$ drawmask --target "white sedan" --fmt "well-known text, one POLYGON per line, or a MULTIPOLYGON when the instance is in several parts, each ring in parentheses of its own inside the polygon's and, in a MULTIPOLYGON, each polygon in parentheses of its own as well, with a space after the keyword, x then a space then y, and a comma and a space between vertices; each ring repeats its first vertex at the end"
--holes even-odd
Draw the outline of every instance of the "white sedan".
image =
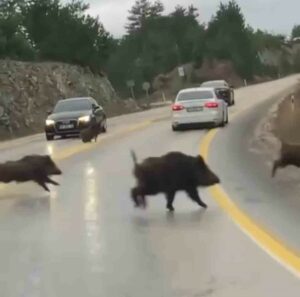
POLYGON ((172 107, 172 129, 175 131, 179 129, 183 126, 201 124, 211 124, 215 126, 225 126, 228 122, 228 108, 227 103, 223 100, 218 98, 213 88, 191 88, 187 89, 184 89, 179 92, 172 107))

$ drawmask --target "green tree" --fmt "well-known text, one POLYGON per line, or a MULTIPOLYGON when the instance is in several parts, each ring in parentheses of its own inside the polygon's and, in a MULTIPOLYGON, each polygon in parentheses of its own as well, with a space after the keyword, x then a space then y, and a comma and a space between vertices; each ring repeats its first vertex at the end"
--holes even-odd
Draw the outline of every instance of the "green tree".
POLYGON ((208 25, 206 36, 206 55, 211 58, 224 59, 232 60, 237 70, 244 78, 251 78, 254 72, 254 68, 256 63, 256 52, 251 39, 251 34, 245 24, 245 19, 238 5, 235 1, 231 1, 226 4, 221 3, 219 9, 208 25))
POLYGON ((20 1, 4 0, 0 2, 0 58, 8 58, 20 60, 29 60, 34 59, 35 55, 35 51, 25 29, 22 25, 22 15, 21 15, 18 3, 20 1))
POLYGON ((38 57, 43 60, 52 60, 78 64, 84 66, 88 66, 94 71, 98 72, 108 59, 112 38, 97 18, 94 18, 86 14, 88 6, 79 0, 75 0, 70 3, 63 4, 58 0, 28 0, 22 11, 24 18, 23 23, 38 52, 38 57))
POLYGON ((251 31, 252 35, 253 43, 255 47, 259 52, 259 50, 268 49, 280 49, 282 46, 282 36, 280 35, 276 35, 266 32, 259 30, 258 29, 255 33, 253 30, 251 31))
MULTIPOLYGON (((192 6, 188 8, 177 6, 173 12, 168 15, 163 16, 158 14, 154 15, 149 14, 136 26, 120 41, 118 49, 111 55, 108 66, 109 72, 109 76, 113 83, 122 93, 127 94, 128 92, 125 81, 133 79, 135 81, 137 94, 142 93, 141 85, 145 81, 153 81, 154 77, 161 73, 165 73, 173 69, 180 64, 191 62, 195 60, 201 61, 203 52, 204 34, 204 27, 200 25, 197 20, 198 15, 196 9, 192 6)), ((144 2, 142 3, 151 5, 151 2, 144 2)))
POLYGON ((186 9, 180 6, 175 7, 175 9, 170 15, 170 33, 173 36, 178 53, 178 64, 181 64, 197 60, 198 63, 202 58, 203 53, 204 33, 204 27, 198 23, 197 19, 198 17, 198 11, 195 7, 191 5, 186 9))
POLYGON ((128 34, 136 32, 142 28, 143 28, 144 24, 145 24, 146 20, 152 17, 156 17, 161 16, 162 12, 164 11, 164 7, 161 1, 157 0, 153 4, 148 0, 136 0, 136 1, 132 8, 129 10, 128 23, 125 27, 127 31, 128 34))
POLYGON ((193 19, 197 19, 199 16, 198 10, 194 5, 190 5, 187 10, 187 16, 189 16, 193 18, 193 19))
POLYGON ((295 25, 292 30, 292 38, 300 37, 300 25, 295 25))
POLYGON ((186 14, 186 8, 180 5, 177 5, 174 10, 171 14, 171 16, 178 17, 184 17, 186 14))

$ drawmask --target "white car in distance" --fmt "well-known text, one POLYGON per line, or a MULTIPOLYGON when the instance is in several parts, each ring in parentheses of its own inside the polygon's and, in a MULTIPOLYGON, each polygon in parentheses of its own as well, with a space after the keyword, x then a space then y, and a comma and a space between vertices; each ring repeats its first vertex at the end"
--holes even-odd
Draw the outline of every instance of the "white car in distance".
POLYGON ((174 103, 172 106, 172 127, 173 131, 179 130, 183 126, 203 124, 211 124, 214 126, 225 126, 228 122, 228 108, 227 103, 223 100, 218 98, 215 92, 214 88, 203 88, 194 88, 184 89, 180 91, 177 95, 174 103))

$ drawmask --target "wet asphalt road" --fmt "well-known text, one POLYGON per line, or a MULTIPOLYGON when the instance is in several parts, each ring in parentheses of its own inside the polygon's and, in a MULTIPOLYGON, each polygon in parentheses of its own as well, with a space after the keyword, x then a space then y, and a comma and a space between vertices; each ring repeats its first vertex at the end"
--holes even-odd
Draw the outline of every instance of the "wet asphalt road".
POLYGON ((210 157, 210 163, 221 172, 227 172, 223 179, 223 186, 232 199, 257 222, 277 238, 281 240, 290 248, 299 254, 300 250, 300 238, 299 234, 300 218, 300 203, 299 194, 300 189, 298 169, 289 167, 285 169, 278 170, 277 174, 275 178, 271 178, 272 159, 268 159, 252 145, 253 139, 253 133, 258 123, 269 110, 271 106, 283 98, 276 96, 258 105, 254 108, 248 110, 235 119, 230 128, 225 130, 216 137, 210 157), (224 146, 223 155, 219 154, 218 146, 224 146), (286 174, 292 170, 296 175, 286 174), (247 135, 252 137, 245 137, 247 135))
MULTIPOLYGON (((182 193, 178 193, 175 203, 176 213, 172 215, 166 213, 164 196, 150 197, 147 211, 135 210, 129 198, 129 189, 134 183, 131 173, 132 167, 129 151, 133 147, 140 158, 162 154, 172 150, 180 150, 186 153, 195 154, 199 153, 199 144, 206 130, 196 130, 174 133, 170 130, 169 109, 163 108, 142 113, 110 119, 109 131, 98 144, 84 145, 76 139, 56 141, 48 143, 39 135, 0 145, 1 160, 14 159, 29 153, 51 153, 58 162, 65 174, 58 179, 62 186, 52 189, 50 196, 34 184, 1 186, 0 211, 0 239, 1 243, 0 264, 0 282, 1 296, 24 297, 84 296, 137 297, 158 297, 243 296, 298 296, 300 291, 300 281, 288 272, 245 236, 219 208, 205 191, 202 196, 209 206, 208 211, 200 210, 182 193)), ((225 149, 230 140, 241 143, 241 132, 230 133, 237 125, 234 120, 218 137, 213 145, 211 160, 212 168, 218 171, 233 197, 239 197, 240 190, 237 186, 240 182, 233 173, 239 168, 238 162, 227 168, 223 165, 225 160, 238 159, 241 155, 225 149), (231 138, 220 143, 224 134, 231 138), (227 158, 222 158, 226 150, 227 158)), ((269 97, 295 84, 297 78, 291 77, 280 81, 247 88, 236 91, 237 105, 230 110, 232 114, 257 106, 269 97)), ((239 127, 249 127, 246 114, 239 123, 239 127)), ((259 203, 252 203, 251 212, 261 207, 259 203)))

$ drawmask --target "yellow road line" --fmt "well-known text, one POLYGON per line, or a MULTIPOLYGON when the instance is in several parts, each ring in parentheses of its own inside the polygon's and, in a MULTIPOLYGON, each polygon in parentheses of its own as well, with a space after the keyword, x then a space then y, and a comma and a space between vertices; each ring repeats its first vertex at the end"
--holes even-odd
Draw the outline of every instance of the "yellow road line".
POLYGON ((95 148, 100 144, 107 140, 117 138, 115 137, 120 137, 138 130, 140 130, 147 127, 151 125, 156 120, 149 120, 135 125, 129 126, 129 127, 122 130, 116 132, 112 134, 104 135, 99 139, 98 140, 97 144, 93 143, 87 143, 85 144, 81 143, 75 146, 70 147, 63 150, 53 156, 56 160, 63 160, 71 157, 76 154, 84 152, 95 148))
MULTIPOLYGON (((219 185, 213 187, 209 190, 212 196, 218 204, 244 232, 250 236, 253 240, 271 256, 299 278, 300 276, 300 257, 297 253, 287 246, 268 231, 255 222, 242 210, 237 206, 221 186, 219 185)), ((215 129, 208 132, 205 136, 200 145, 200 153, 206 161, 208 160, 209 150, 211 144, 219 129, 215 129)))

